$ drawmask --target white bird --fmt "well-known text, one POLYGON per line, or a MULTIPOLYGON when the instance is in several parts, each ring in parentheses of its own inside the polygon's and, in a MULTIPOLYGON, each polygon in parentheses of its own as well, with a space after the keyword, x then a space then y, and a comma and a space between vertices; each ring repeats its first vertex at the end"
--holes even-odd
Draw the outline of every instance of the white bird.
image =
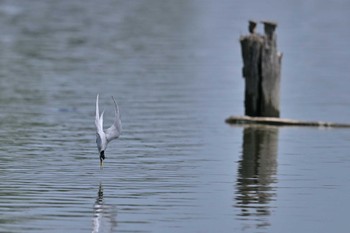
POLYGON ((118 106, 113 96, 112 97, 114 103, 115 109, 115 115, 114 122, 111 127, 110 127, 104 131, 103 128, 103 120, 104 110, 100 116, 99 113, 99 95, 97 95, 96 104, 96 114, 95 123, 97 132, 96 133, 96 142, 98 150, 100 154, 100 163, 101 167, 103 165, 103 161, 105 158, 105 154, 104 154, 107 147, 107 144, 114 139, 116 139, 120 136, 122 128, 119 110, 118 106))

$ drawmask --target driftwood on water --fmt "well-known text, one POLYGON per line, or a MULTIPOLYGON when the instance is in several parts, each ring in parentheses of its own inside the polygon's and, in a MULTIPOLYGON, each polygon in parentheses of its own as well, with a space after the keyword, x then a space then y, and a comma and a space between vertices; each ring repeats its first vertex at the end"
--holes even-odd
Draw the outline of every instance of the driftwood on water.
POLYGON ((320 127, 342 128, 350 128, 350 124, 340 123, 327 122, 317 121, 303 121, 288 119, 279 118, 271 117, 260 117, 238 116, 232 116, 226 119, 226 123, 233 124, 243 125, 250 124, 271 125, 276 126, 299 126, 320 127))

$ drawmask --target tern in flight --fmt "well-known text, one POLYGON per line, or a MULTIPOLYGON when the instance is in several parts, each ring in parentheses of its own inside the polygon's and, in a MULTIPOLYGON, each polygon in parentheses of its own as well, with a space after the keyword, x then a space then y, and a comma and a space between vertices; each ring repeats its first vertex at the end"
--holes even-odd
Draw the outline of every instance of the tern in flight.
POLYGON ((101 167, 103 165, 103 161, 105 158, 105 151, 107 147, 107 144, 114 139, 116 139, 120 136, 122 128, 118 106, 113 96, 112 97, 114 103, 115 111, 115 115, 114 122, 111 127, 105 130, 103 130, 103 120, 104 110, 100 116, 99 113, 99 95, 97 95, 96 104, 96 114, 95 123, 97 132, 96 133, 96 142, 97 146, 100 156, 100 163, 101 167))

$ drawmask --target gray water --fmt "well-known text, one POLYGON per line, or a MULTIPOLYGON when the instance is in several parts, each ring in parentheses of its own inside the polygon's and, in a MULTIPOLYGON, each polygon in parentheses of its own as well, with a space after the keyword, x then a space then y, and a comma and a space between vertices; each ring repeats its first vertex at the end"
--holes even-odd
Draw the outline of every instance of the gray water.
POLYGON ((281 104, 282 116, 296 119, 350 122, 349 64, 350 54, 347 48, 349 35, 350 3, 344 0, 334 1, 270 1, 192 0, 168 1, 154 0, 122 1, 42 0, 24 1, 0 1, 0 181, 0 232, 294 232, 348 232, 350 225, 348 218, 350 206, 349 150, 350 131, 346 129, 249 127, 232 127, 223 122, 230 115, 242 115, 244 82, 241 76, 242 63, 238 38, 247 33, 247 19, 274 20, 279 23, 277 30, 279 48, 283 53, 281 104), (103 169, 99 168, 99 159, 95 142, 94 113, 96 93, 100 93, 100 110, 105 109, 105 127, 113 122, 112 94, 119 103, 124 130, 120 139, 109 144, 103 169))

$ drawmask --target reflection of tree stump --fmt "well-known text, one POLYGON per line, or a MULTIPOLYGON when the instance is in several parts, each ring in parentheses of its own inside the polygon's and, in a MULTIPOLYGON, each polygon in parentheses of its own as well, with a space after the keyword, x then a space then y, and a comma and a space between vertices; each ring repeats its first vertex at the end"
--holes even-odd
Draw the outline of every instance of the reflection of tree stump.
POLYGON ((243 76, 245 79, 246 84, 245 95, 245 114, 249 116, 280 117, 279 103, 280 77, 281 63, 282 55, 278 53, 277 48, 276 36, 274 32, 277 24, 272 22, 263 22, 265 35, 261 35, 255 32, 256 22, 250 20, 248 29, 251 34, 240 38, 244 66, 243 69, 243 76))
MULTIPOLYGON (((242 158, 239 162, 236 197, 235 198, 237 202, 236 206, 242 210, 240 217, 259 216, 268 216, 270 213, 270 202, 274 199, 275 193, 272 184, 276 182, 277 162, 277 152, 278 132, 278 128, 270 127, 248 127, 244 129, 242 158)), ((268 225, 268 221, 263 224, 268 225)))

